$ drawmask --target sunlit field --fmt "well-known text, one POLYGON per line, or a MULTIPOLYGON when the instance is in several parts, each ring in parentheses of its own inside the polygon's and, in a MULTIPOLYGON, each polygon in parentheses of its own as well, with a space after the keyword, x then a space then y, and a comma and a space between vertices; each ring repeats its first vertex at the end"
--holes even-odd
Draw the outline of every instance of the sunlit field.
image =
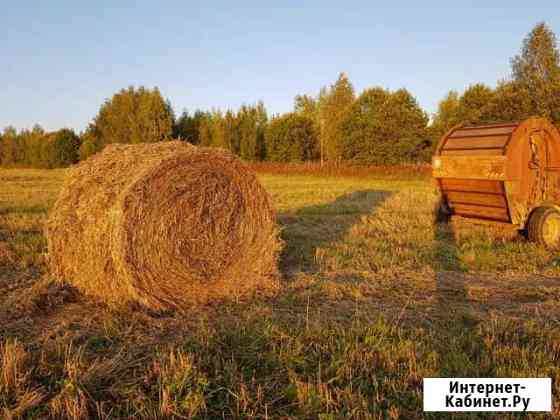
POLYGON ((426 171, 414 177, 412 172, 329 176, 313 172, 298 175, 260 167, 258 176, 274 200, 285 244, 281 259, 282 287, 276 297, 193 308, 185 313, 156 313, 135 308, 112 309, 46 274, 47 248, 42 228, 64 177, 64 170, 0 170, 0 411, 4 418, 285 418, 335 419, 341 418, 406 419, 431 417, 422 412, 422 377, 553 377, 553 417, 560 415, 560 257, 526 241, 523 236, 506 227, 473 224, 462 219, 446 224, 436 223, 434 210, 437 199, 426 171))

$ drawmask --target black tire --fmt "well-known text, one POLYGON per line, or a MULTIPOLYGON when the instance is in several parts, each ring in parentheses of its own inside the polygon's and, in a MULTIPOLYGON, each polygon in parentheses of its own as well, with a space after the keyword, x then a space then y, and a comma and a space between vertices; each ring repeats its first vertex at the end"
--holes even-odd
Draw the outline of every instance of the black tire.
POLYGON ((530 216, 527 226, 527 235, 529 240, 536 243, 551 249, 560 249, 560 211, 553 207, 538 207, 530 216))

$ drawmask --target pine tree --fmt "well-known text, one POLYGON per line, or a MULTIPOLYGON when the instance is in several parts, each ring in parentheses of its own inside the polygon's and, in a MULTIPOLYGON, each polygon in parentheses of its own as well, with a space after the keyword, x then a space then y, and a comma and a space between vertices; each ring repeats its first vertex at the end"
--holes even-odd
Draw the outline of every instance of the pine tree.
POLYGON ((538 23, 524 40, 521 54, 511 59, 514 87, 521 95, 528 95, 530 111, 536 115, 549 117, 556 122, 560 122, 560 56, 555 35, 545 23, 538 23))
POLYGON ((216 109, 212 112, 211 125, 211 142, 210 146, 215 147, 226 149, 229 149, 229 145, 225 142, 227 141, 225 130, 225 123, 224 118, 221 111, 216 109))
POLYGON ((256 129, 257 127, 256 149, 255 158, 258 160, 264 160, 266 155, 266 146, 265 135, 268 124, 268 115, 265 107, 263 102, 259 101, 256 106, 256 129))
POLYGON ((199 145, 207 147, 213 145, 212 132, 212 127, 213 123, 212 118, 212 114, 206 112, 201 119, 199 126, 199 145))
POLYGON ((237 113, 238 128, 240 143, 239 153, 241 158, 245 160, 256 160, 257 148, 257 129, 256 110, 254 107, 250 107, 243 105, 237 113))
POLYGON ((199 144, 200 141, 199 136, 200 122, 204 117, 204 113, 197 109, 192 116, 185 109, 175 121, 173 128, 173 137, 193 144, 199 144))
POLYGON ((237 118, 235 114, 232 110, 228 110, 224 116, 224 127, 225 143, 228 150, 235 154, 239 154, 240 143, 239 136, 238 123, 237 118))

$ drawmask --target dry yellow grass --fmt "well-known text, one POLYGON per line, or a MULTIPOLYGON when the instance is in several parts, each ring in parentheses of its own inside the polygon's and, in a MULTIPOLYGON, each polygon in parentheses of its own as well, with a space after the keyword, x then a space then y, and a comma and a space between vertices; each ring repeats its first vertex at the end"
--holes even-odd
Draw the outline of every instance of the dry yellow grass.
POLYGON ((527 418, 552 418, 559 416, 560 365, 560 286, 558 257, 527 242, 515 232, 458 221, 450 225, 433 224, 434 196, 429 181, 280 175, 262 175, 258 177, 273 199, 286 245, 281 256, 282 288, 276 297, 177 313, 155 314, 145 310, 113 309, 45 276, 45 241, 41 230, 62 179, 59 171, 0 171, 0 242, 10 256, 0 261, 0 322, 1 342, 9 347, 18 367, 21 390, 40 393, 40 402, 28 405, 12 385, 0 399, 6 413, 21 413, 29 418, 293 418, 422 419, 422 378, 444 376, 467 377, 552 377, 554 412, 549 416, 531 415, 527 418))
POLYGON ((0 401, 2 403, 0 412, 5 419, 20 418, 26 412, 38 405, 45 398, 42 388, 34 388, 30 385, 32 373, 32 368, 30 367, 29 356, 21 344, 16 340, 6 340, 0 344, 0 401))

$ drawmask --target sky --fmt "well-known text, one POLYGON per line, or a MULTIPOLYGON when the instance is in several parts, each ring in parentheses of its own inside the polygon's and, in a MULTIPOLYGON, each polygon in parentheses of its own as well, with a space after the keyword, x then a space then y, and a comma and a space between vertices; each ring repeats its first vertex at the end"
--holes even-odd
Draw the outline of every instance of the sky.
POLYGON ((523 39, 536 23, 543 21, 560 37, 560 5, 558 0, 540 1, 491 0, 481 1, 328 1, 303 0, 263 1, 83 1, 6 1, 2 5, 0 17, 0 128, 12 125, 19 129, 31 127, 37 122, 48 130, 68 127, 80 131, 94 118, 101 104, 120 89, 132 85, 159 88, 164 97, 170 100, 177 114, 186 109, 236 108, 262 100, 271 114, 292 111, 294 97, 299 94, 317 94, 321 87, 333 83, 341 71, 347 73, 358 94, 365 88, 379 86, 393 90, 407 88, 427 112, 434 113, 438 103, 450 89, 461 91, 471 84, 481 81, 491 86, 510 75, 510 58, 519 53, 523 39))

